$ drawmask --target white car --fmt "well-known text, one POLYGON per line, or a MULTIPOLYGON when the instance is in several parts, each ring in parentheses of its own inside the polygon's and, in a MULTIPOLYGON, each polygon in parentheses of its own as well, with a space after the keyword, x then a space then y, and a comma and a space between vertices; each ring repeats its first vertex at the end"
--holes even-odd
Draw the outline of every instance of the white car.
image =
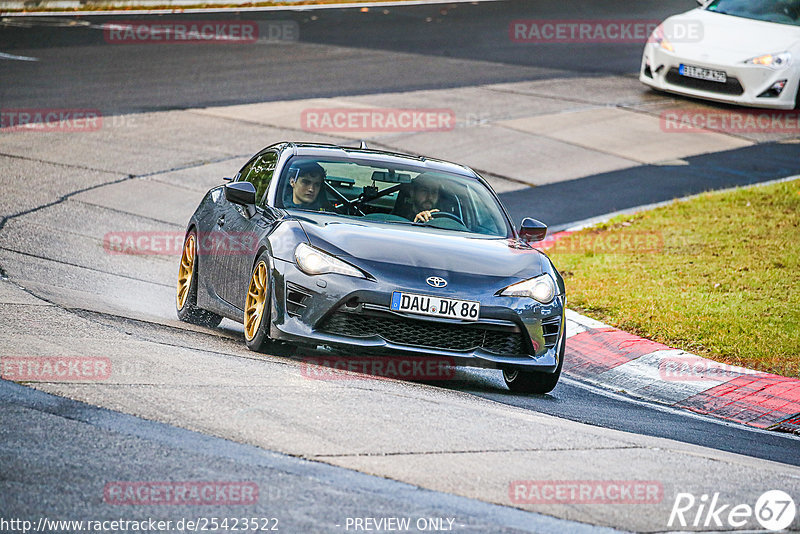
POLYGON ((655 89, 715 101, 748 106, 779 109, 800 108, 800 0, 712 0, 701 3, 701 7, 669 18, 656 28, 645 46, 640 73, 640 81, 655 89))

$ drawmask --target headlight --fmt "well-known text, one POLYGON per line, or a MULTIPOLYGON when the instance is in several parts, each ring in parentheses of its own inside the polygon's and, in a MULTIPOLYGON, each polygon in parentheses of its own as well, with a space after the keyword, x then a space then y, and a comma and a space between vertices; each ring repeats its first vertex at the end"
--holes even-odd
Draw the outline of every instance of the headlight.
POLYGON ((553 300, 556 294, 556 288, 555 283, 550 275, 546 274, 511 285, 501 292, 501 296, 510 296, 529 297, 534 299, 541 303, 546 304, 553 300))
POLYGON ((295 254, 295 260, 298 267, 306 274, 313 275, 336 273, 361 278, 365 278, 364 274, 357 268, 331 255, 314 248, 306 244, 302 243, 296 247, 295 254))
POLYGON ((660 45, 662 49, 672 52, 674 52, 674 48, 673 46, 666 37, 664 30, 662 25, 659 25, 652 33, 648 40, 648 43, 655 43, 660 45))
POLYGON ((789 66, 791 62, 791 52, 780 52, 782 53, 768 54, 749 59, 744 63, 771 67, 774 69, 781 69, 789 66))

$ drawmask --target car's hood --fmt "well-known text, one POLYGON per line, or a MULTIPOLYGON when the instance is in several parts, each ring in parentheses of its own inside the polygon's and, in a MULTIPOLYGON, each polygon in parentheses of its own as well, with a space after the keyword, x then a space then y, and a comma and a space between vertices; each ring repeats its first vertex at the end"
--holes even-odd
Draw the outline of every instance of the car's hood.
POLYGON ((800 27, 791 25, 760 21, 698 9, 683 14, 668 18, 663 24, 667 35, 675 48, 675 53, 678 57, 719 64, 736 64, 757 56, 789 50, 800 45, 800 27), (695 28, 699 29, 700 39, 694 38, 690 35, 680 39, 681 30, 690 31, 695 28))
POLYGON ((438 229, 348 219, 324 214, 310 213, 298 218, 309 239, 310 244, 349 261, 376 276, 383 275, 405 277, 404 271, 414 271, 417 279, 422 273, 426 277, 453 273, 490 279, 515 281, 536 276, 543 272, 542 260, 544 255, 530 246, 511 239, 487 238, 438 229))

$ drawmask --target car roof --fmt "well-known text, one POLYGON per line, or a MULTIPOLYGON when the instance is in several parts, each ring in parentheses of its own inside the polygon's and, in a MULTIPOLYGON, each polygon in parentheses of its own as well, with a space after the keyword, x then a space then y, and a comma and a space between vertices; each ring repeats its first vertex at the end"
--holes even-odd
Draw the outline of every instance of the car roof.
MULTIPOLYGON (((337 157, 367 160, 384 163, 390 166, 395 165, 405 165, 417 167, 427 170, 447 172, 464 176, 479 178, 476 172, 469 167, 437 159, 394 152, 367 148, 362 142, 364 148, 320 143, 283 142, 278 144, 281 150, 292 150, 293 155, 316 157, 337 157)), ((277 145, 273 145, 267 148, 273 148, 277 145)))

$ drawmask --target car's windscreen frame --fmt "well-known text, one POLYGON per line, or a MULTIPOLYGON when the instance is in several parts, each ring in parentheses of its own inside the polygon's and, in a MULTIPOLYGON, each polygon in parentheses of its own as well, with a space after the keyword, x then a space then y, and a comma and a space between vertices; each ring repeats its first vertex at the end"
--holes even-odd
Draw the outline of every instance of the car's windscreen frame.
MULTIPOLYGON (((443 169, 418 166, 404 162, 387 161, 382 159, 347 157, 332 155, 310 155, 296 154, 288 158, 282 166, 280 174, 277 180, 274 201, 275 207, 290 211, 315 212, 342 217, 351 220, 400 225, 411 225, 415 227, 425 227, 438 230, 449 230, 455 233, 478 237, 507 239, 516 237, 513 225, 505 208, 494 191, 482 180, 476 177, 452 172, 443 169), (330 210, 310 209, 285 205, 285 197, 287 190, 290 170, 296 168, 293 164, 299 161, 304 162, 314 161, 329 165, 344 164, 357 165, 375 171, 393 171, 397 174, 413 173, 417 175, 428 173, 439 175, 445 180, 464 187, 470 193, 481 191, 478 195, 481 199, 481 205, 489 212, 480 216, 493 218, 493 230, 483 227, 488 232, 479 232, 472 228, 459 229, 443 227, 435 224, 428 226, 407 220, 390 220, 374 219, 363 216, 345 214, 330 210)), ((382 197, 388 189, 397 189, 404 184, 410 183, 413 178, 403 182, 377 181, 379 194, 378 198, 382 197)), ((332 176, 326 176, 326 182, 319 194, 324 194, 327 186, 329 191, 337 191, 330 183, 332 176)), ((332 192, 328 198, 335 196, 332 192)))

